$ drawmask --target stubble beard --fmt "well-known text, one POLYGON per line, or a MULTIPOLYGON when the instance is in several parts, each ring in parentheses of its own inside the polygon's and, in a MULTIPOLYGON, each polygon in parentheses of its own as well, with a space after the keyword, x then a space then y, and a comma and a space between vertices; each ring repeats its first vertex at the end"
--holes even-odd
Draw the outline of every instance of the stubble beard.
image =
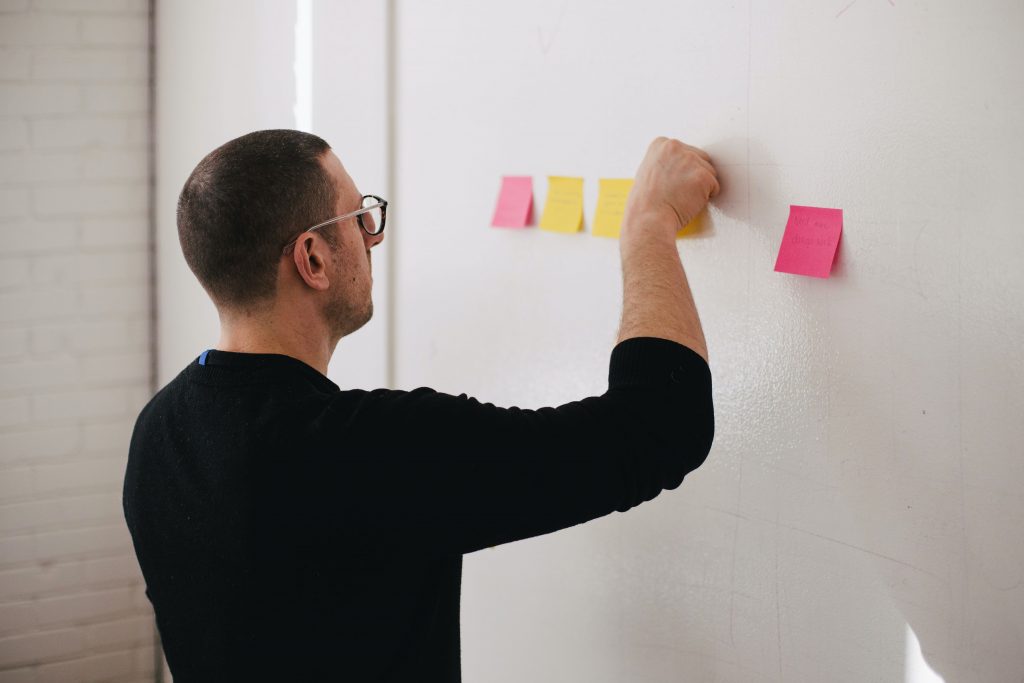
POLYGON ((343 337, 356 331, 365 325, 373 316, 373 303, 371 294, 368 290, 365 295, 365 304, 362 295, 358 296, 356 301, 351 300, 351 292, 340 292, 337 298, 333 300, 325 307, 324 314, 331 328, 338 337, 343 337))

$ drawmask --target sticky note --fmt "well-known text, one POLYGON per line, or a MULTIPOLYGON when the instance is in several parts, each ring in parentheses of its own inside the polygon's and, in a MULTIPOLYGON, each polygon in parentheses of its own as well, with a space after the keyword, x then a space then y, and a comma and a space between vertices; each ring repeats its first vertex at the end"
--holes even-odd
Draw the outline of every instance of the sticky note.
POLYGON ((528 176, 504 176, 497 203, 491 223, 492 227, 526 227, 532 220, 533 193, 532 188, 532 178, 528 176))
POLYGON ((843 213, 841 209, 811 207, 791 205, 789 217, 781 244, 774 271, 824 278, 829 277, 842 231, 843 213))
POLYGON ((548 192, 543 213, 540 222, 539 227, 545 230, 569 233, 579 232, 582 228, 583 216, 583 178, 571 177, 549 176, 548 192))
POLYGON ((628 196, 633 184, 633 179, 600 179, 598 198, 593 227, 593 234, 597 236, 617 238, 620 234, 622 221, 628 196))
POLYGON ((685 237, 694 237, 699 235, 704 230, 706 225, 705 220, 706 211, 702 211, 689 222, 678 230, 676 234, 676 238, 685 237))

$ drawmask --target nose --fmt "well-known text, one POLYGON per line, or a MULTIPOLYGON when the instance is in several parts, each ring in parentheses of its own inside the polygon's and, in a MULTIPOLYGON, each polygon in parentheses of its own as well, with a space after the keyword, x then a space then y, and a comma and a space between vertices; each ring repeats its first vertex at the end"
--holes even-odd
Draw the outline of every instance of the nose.
POLYGON ((368 250, 375 246, 384 240, 384 233, 382 232, 376 235, 369 235, 363 232, 363 236, 368 250))

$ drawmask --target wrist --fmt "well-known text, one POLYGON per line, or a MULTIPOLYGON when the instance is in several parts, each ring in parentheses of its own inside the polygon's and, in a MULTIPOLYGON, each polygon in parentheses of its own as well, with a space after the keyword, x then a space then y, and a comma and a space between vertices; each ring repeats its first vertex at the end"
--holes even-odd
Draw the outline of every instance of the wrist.
POLYGON ((624 216, 621 235, 625 239, 636 236, 644 240, 661 239, 666 241, 673 242, 676 234, 681 228, 679 216, 670 207, 658 208, 651 207, 634 212, 629 212, 624 216))

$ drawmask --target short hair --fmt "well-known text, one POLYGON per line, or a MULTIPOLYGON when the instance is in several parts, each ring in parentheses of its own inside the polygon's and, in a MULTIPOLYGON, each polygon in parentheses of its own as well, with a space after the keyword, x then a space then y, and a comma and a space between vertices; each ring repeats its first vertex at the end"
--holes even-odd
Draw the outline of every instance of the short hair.
POLYGON ((264 130, 250 133, 227 142, 202 159, 184 184, 177 206, 178 234, 185 260, 204 288, 218 306, 248 310, 273 297, 277 288, 277 267, 284 245, 303 230, 333 216, 337 200, 334 182, 320 159, 331 147, 318 136, 296 130, 264 130))

